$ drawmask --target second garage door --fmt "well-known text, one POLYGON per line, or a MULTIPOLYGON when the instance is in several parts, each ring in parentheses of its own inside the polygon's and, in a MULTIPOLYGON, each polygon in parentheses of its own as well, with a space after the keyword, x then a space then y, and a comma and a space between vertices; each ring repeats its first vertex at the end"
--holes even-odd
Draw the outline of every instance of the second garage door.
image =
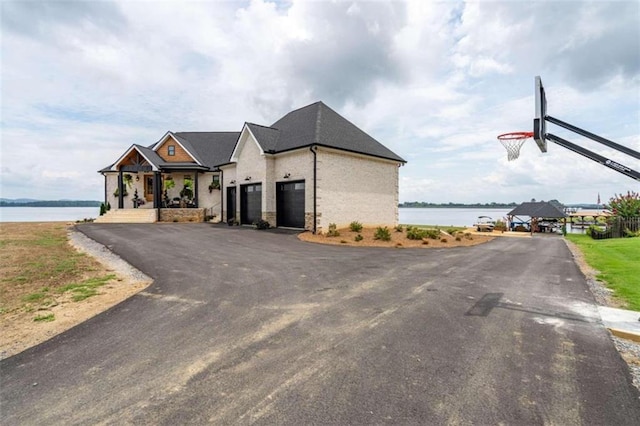
POLYGON ((305 215, 304 211, 305 201, 305 181, 294 181, 296 182, 276 183, 276 200, 277 226, 299 228, 304 228, 305 222, 305 215))
POLYGON ((241 224, 251 224, 261 219, 262 189, 262 185, 260 184, 241 185, 241 224))

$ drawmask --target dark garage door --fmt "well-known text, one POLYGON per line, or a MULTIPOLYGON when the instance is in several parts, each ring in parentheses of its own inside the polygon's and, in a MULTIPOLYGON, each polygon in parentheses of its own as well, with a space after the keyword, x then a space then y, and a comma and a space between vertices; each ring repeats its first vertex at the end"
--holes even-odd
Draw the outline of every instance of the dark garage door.
POLYGON ((261 219, 261 206, 262 188, 260 184, 241 185, 241 224, 251 224, 261 219))
POLYGON ((305 201, 305 181, 298 181, 296 182, 276 183, 276 198, 277 226, 300 228, 304 228, 305 222, 305 215, 304 211, 305 201))

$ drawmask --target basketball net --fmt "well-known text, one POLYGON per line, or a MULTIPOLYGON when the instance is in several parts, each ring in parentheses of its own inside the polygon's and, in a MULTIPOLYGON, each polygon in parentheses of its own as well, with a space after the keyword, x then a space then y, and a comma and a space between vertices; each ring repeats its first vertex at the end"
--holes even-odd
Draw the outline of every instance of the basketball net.
POLYGON ((513 132, 500 135, 497 138, 505 148, 507 150, 507 154, 508 161, 512 161, 518 158, 520 153, 520 149, 524 143, 527 139, 533 137, 533 132, 513 132))

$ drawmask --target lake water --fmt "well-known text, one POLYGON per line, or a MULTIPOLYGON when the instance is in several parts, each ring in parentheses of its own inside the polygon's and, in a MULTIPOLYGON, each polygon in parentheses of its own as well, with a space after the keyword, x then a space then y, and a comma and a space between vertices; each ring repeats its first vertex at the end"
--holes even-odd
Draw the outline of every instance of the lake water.
POLYGON ((95 218, 99 216, 100 207, 0 207, 0 222, 55 222, 59 221, 63 222, 81 220, 87 218, 95 218))
MULTIPOLYGON (((470 226, 477 220, 478 216, 489 216, 496 220, 503 220, 511 209, 454 208, 399 208, 399 223, 404 224, 451 226, 470 226)), ((99 217, 99 207, 0 207, 0 222, 39 222, 62 221, 73 221, 99 217)), ((581 229, 571 230, 569 226, 568 232, 585 232, 581 229)))
POLYGON ((479 216, 488 216, 495 220, 503 220, 511 209, 494 209, 472 208, 399 208, 399 222, 403 224, 427 225, 452 226, 470 226, 474 224, 479 216))

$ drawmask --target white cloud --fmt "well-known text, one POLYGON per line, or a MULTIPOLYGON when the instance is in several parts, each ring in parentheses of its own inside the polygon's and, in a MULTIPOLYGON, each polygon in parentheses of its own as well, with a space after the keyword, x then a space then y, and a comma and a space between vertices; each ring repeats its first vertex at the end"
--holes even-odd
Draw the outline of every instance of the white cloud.
MULTIPOLYGON (((533 113, 533 75, 543 75, 551 115, 640 151, 640 5, 636 2, 427 2, 420 0, 401 2, 271 2, 259 0, 244 2, 120 1, 112 2, 2 2, 2 163, 0 169, 3 197, 102 199, 103 181, 97 170, 113 162, 131 143, 152 144, 168 130, 239 130, 245 120, 269 125, 289 110, 321 99, 410 162, 400 170, 400 199, 440 202, 482 202, 556 198, 565 202, 593 201, 595 196, 638 190, 637 182, 553 144, 543 155, 531 140, 524 145, 520 159, 510 163, 495 136, 509 131, 530 130, 533 113)), ((640 171, 639 162, 551 125, 549 130, 640 171)))

